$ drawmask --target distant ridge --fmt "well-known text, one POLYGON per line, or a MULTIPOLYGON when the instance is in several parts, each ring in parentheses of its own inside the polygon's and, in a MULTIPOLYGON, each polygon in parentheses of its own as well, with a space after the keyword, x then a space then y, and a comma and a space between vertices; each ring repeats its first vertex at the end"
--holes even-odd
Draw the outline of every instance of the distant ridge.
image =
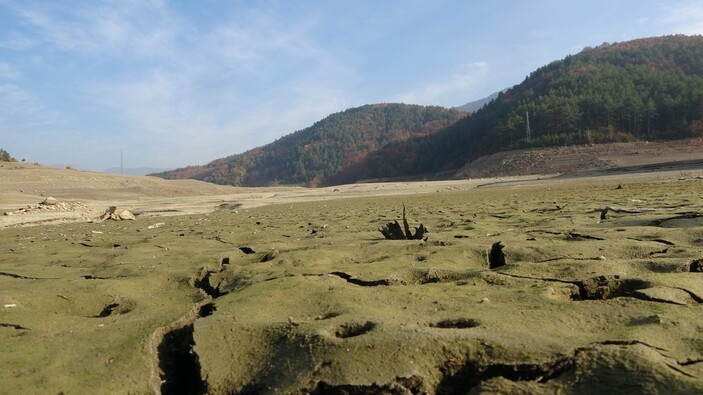
POLYGON ((474 101, 465 104, 461 106, 455 107, 458 111, 468 113, 472 113, 477 111, 481 109, 482 107, 498 97, 501 92, 505 92, 505 90, 501 90, 503 91, 496 92, 492 94, 487 97, 474 101))
POLYGON ((124 173, 119 167, 114 167, 102 171, 102 173, 116 174, 133 175, 142 176, 166 171, 169 169, 152 168, 148 167, 128 168, 124 168, 124 173))

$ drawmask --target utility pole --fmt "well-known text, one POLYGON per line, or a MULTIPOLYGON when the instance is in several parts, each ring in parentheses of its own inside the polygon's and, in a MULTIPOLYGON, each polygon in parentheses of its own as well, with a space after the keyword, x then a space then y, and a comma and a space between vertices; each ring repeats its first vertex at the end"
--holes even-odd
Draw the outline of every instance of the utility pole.
POLYGON ((531 139, 531 132, 529 120, 529 111, 526 111, 525 120, 526 118, 526 137, 528 141, 531 139))

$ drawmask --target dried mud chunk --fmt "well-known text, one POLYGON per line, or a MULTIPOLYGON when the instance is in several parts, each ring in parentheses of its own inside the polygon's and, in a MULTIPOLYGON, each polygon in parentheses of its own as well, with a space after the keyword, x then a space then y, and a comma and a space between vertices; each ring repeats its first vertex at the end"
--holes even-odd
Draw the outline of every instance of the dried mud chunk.
POLYGON ((370 321, 366 321, 365 323, 356 322, 346 323, 340 326, 335 332, 335 336, 338 338, 348 338, 362 335, 368 333, 376 327, 375 323, 370 321))

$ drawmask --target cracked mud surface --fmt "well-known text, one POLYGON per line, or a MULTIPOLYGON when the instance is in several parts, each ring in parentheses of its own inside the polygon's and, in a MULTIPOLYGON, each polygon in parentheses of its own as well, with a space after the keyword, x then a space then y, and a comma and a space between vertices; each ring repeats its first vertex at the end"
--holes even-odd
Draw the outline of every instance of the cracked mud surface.
POLYGON ((507 184, 469 190, 439 191, 405 198, 396 196, 295 202, 248 209, 237 205, 206 214, 139 219, 127 222, 82 223, 0 229, 0 381, 10 393, 279 393, 308 394, 601 393, 699 393, 703 391, 703 227, 696 213, 703 213, 703 180, 653 177, 648 180, 598 179, 556 180, 540 185, 507 184), (387 241, 376 229, 401 215, 404 199, 410 223, 424 223, 431 231, 428 240, 387 241), (637 213, 611 213, 602 221, 592 207, 602 205, 659 209, 637 213), (505 264, 490 270, 488 252, 499 241, 505 264), (263 263, 262 254, 278 251, 263 263))

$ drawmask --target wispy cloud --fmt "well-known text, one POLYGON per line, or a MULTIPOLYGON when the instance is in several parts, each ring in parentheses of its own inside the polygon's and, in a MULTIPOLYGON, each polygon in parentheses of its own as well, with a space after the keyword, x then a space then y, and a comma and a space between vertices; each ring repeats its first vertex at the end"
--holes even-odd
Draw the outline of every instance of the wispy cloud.
MULTIPOLYGON (((303 128, 333 111, 345 100, 340 88, 340 75, 351 74, 344 61, 316 46, 312 31, 318 22, 314 14, 291 20, 254 10, 234 18, 224 18, 209 25, 186 20, 165 1, 131 1, 84 3, 69 12, 57 4, 6 2, 32 31, 26 38, 27 45, 50 47, 52 51, 82 57, 98 66, 82 70, 91 77, 80 79, 70 94, 82 96, 76 100, 88 103, 93 107, 91 118, 80 120, 95 130, 90 137, 103 145, 115 138, 100 123, 99 114, 108 114, 111 131, 122 128, 122 143, 138 147, 153 166, 170 166, 199 163, 269 142, 297 127, 303 128)), ((0 75, 12 75, 13 69, 0 65, 0 75)))
POLYGON ((399 95, 398 100, 404 102, 408 103, 429 104, 440 104, 448 106, 454 106, 461 105, 471 93, 482 81, 489 72, 490 68, 487 62, 480 61, 468 64, 450 75, 438 76, 436 80, 430 83, 403 94, 399 95))
POLYGON ((695 3, 686 2, 688 3, 675 3, 671 5, 667 5, 665 11, 659 19, 659 23, 668 27, 680 34, 697 35, 703 34, 703 4, 699 2, 695 3))
POLYGON ((33 139, 40 136, 28 136, 26 131, 39 130, 47 130, 51 125, 55 125, 61 117, 59 113, 44 106, 39 99, 35 97, 20 86, 12 83, 0 83, 0 131, 5 139, 15 137, 26 139, 33 139))
POLYGON ((169 31, 169 25, 176 22, 162 1, 144 1, 126 0, 118 2, 92 2, 74 6, 51 2, 26 3, 14 2, 6 3, 34 34, 33 39, 17 38, 9 42, 9 45, 29 46, 38 42, 50 44, 61 50, 71 51, 111 53, 115 51, 145 54, 166 48, 170 37, 164 33, 169 31))
POLYGON ((22 74, 16 68, 9 64, 8 63, 0 62, 0 78, 7 79, 13 79, 18 77, 22 74))

